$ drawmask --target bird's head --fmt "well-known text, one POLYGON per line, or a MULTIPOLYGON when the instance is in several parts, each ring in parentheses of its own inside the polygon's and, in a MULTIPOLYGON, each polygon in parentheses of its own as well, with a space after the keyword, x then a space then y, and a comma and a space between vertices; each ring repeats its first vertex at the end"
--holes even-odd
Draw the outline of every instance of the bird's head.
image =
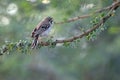
POLYGON ((53 22, 53 18, 51 17, 47 17, 44 19, 52 24, 53 22))

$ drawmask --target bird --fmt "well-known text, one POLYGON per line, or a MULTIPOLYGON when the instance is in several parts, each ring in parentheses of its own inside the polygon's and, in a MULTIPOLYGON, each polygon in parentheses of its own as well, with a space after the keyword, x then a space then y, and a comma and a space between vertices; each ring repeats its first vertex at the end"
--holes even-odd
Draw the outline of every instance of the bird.
POLYGON ((38 38, 40 37, 47 36, 49 33, 51 29, 51 26, 52 28, 54 21, 53 23, 53 18, 48 16, 49 17, 46 17, 40 22, 39 23, 33 30, 31 36, 33 39, 33 41, 31 45, 32 49, 34 49, 38 44, 38 38))

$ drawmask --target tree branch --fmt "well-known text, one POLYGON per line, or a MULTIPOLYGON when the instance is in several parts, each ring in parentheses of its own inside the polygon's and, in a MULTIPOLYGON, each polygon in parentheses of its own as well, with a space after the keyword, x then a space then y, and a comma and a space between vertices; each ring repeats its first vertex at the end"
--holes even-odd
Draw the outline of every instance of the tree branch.
MULTIPOLYGON (((81 38, 88 35, 88 34, 92 32, 98 28, 107 21, 107 19, 111 17, 112 14, 110 14, 106 16, 101 19, 99 23, 94 26, 90 29, 77 36, 75 36, 71 38, 63 40, 57 40, 53 42, 52 42, 52 44, 63 43, 68 42, 72 42, 77 39, 81 38)), ((47 42, 42 42, 38 45, 47 46, 51 44, 51 43, 47 42)))
MULTIPOLYGON (((109 9, 110 10, 106 16, 102 17, 102 19, 95 25, 91 28, 86 31, 85 31, 81 34, 77 36, 75 36, 71 38, 62 40, 58 40, 51 42, 41 42, 37 45, 40 46, 44 46, 55 45, 59 43, 72 42, 77 39, 82 38, 85 36, 89 35, 89 34, 97 29, 103 24, 111 17, 113 13, 111 13, 112 11, 117 9, 120 5, 120 1, 113 3, 112 5, 106 8, 104 8, 96 12, 100 12, 104 10, 109 9)), ((9 51, 9 46, 10 48, 11 49, 15 49, 13 48, 18 49, 19 48, 20 49, 24 49, 25 46, 30 47, 31 47, 31 42, 22 41, 18 41, 20 42, 11 43, 4 46, 0 48, 0 55, 1 55, 6 52, 9 51)), ((71 21, 69 22, 74 21, 80 19, 80 17, 75 17, 77 18, 74 18, 70 20, 66 21, 67 22, 68 22, 71 21)))
POLYGON ((109 10, 114 6, 119 6, 120 5, 120 1, 116 1, 118 2, 115 2, 111 5, 102 9, 98 10, 97 10, 91 14, 80 16, 75 17, 67 20, 65 21, 59 22, 55 22, 55 24, 62 24, 71 22, 81 19, 87 18, 97 13, 100 13, 104 11, 109 10))

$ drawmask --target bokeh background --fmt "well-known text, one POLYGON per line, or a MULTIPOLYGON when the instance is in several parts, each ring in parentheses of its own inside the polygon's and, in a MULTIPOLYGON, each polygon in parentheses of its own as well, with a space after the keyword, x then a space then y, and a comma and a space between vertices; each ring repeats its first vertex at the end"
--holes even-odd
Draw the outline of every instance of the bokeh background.
MULTIPOLYGON (((43 47, 39 50, 35 50, 29 53, 14 52, 0 56, 0 80, 120 80, 120 7, 116 12, 114 16, 109 19, 104 26, 106 27, 106 29, 99 33, 95 39, 88 40, 85 38, 80 39, 80 42, 76 43, 71 43, 70 46, 65 47, 60 44, 57 47, 53 48, 47 47, 43 47)), ((4 45, 6 41, 17 42, 15 41, 24 40, 32 40, 30 36, 31 32, 34 28, 44 17, 49 16, 53 17, 55 22, 59 22, 62 21, 78 16, 91 13, 106 6, 111 5, 113 1, 111 0, 0 0, 0 46, 4 45)), ((59 25, 55 24, 51 31, 50 35, 54 37, 56 39, 63 39, 71 37, 77 35, 81 33, 80 29, 82 28, 86 29, 90 27, 91 26, 90 21, 95 17, 99 15, 95 15, 91 17, 86 19, 82 19, 74 22, 62 24, 59 25)))

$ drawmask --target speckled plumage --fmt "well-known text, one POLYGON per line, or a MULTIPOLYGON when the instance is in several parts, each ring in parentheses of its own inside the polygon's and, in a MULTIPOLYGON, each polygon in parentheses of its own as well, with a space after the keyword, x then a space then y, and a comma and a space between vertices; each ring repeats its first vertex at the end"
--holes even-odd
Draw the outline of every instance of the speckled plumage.
POLYGON ((47 17, 43 19, 36 27, 32 32, 32 33, 31 37, 35 39, 33 40, 32 44, 32 48, 35 48, 38 43, 38 39, 40 35, 40 37, 48 35, 51 29, 51 27, 53 23, 53 18, 49 17, 47 17))

